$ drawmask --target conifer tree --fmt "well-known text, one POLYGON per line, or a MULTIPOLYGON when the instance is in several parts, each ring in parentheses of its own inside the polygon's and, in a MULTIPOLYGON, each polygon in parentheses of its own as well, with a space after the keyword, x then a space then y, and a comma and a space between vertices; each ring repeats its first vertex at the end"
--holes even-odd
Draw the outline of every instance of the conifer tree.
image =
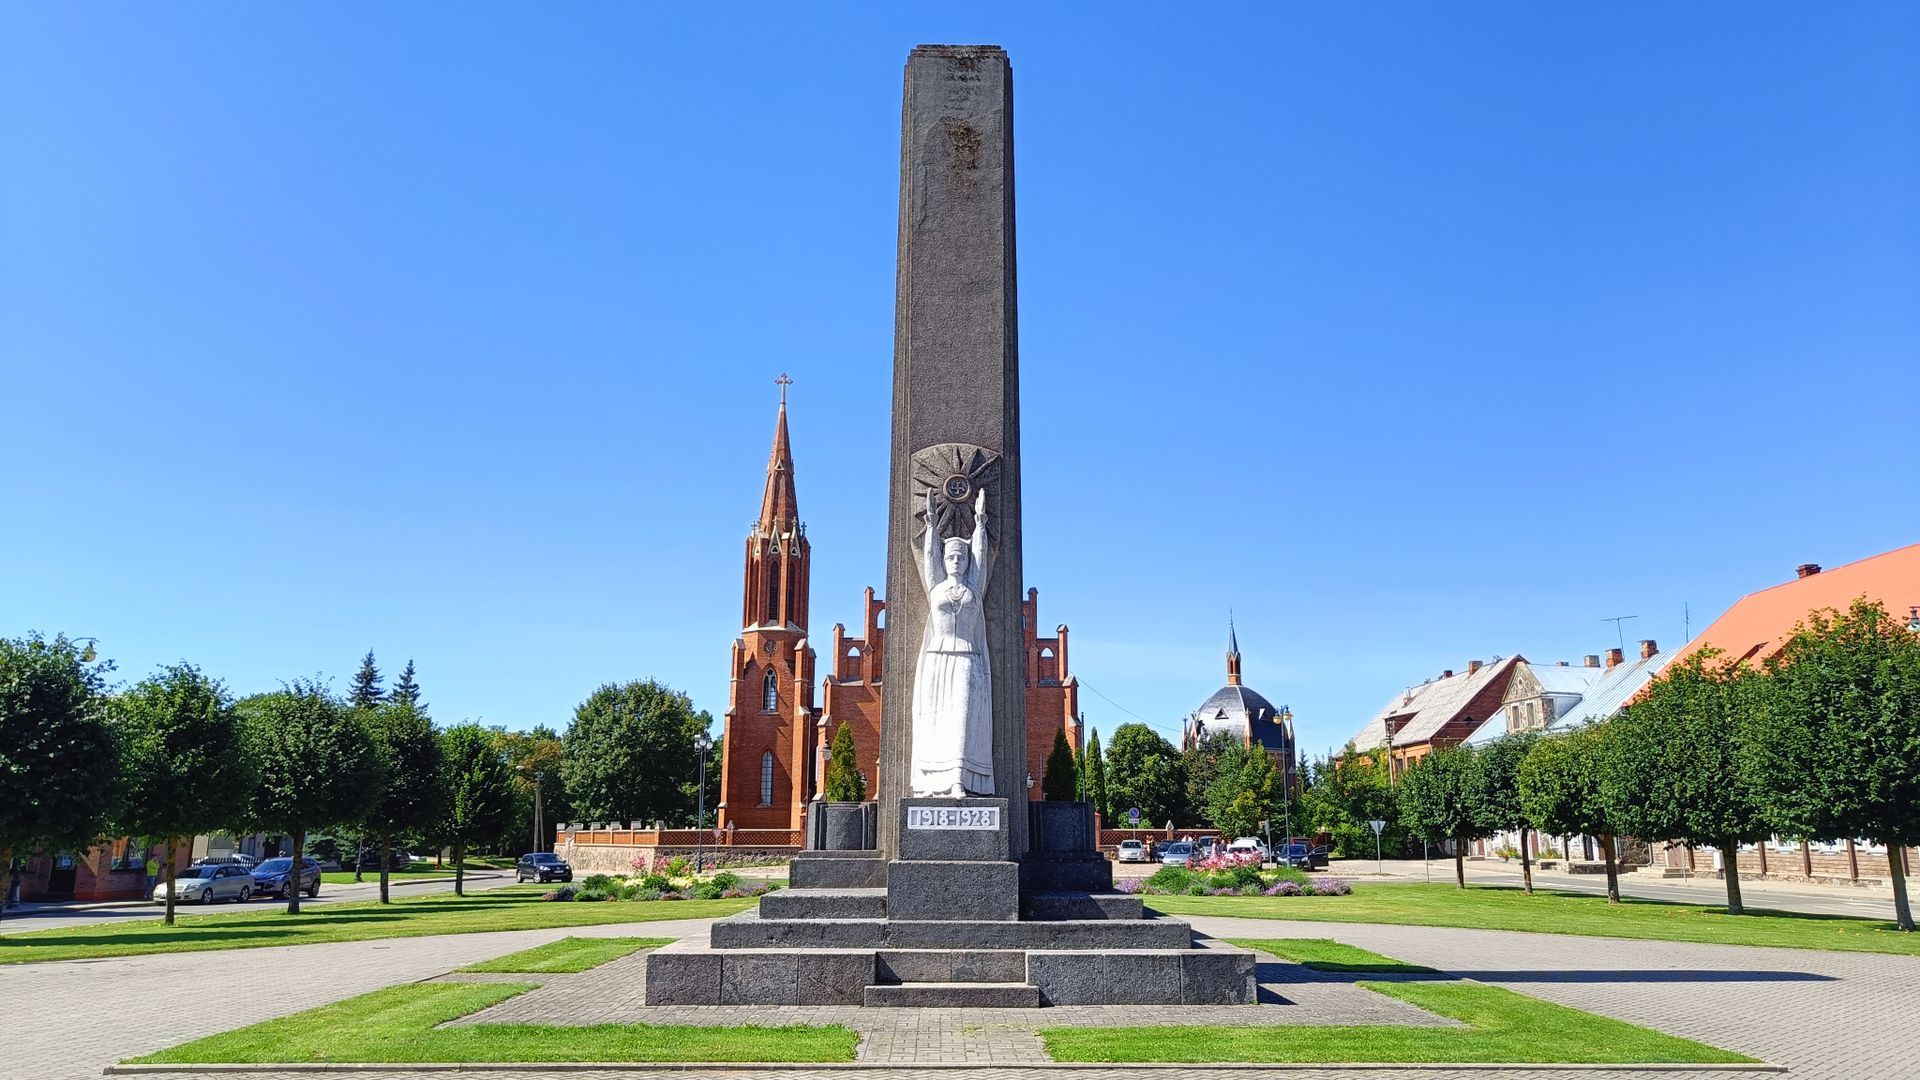
POLYGON ((370 649, 363 659, 361 666, 354 676, 348 700, 352 708, 369 709, 383 700, 384 696, 381 686, 381 675, 376 665, 374 652, 370 649))
POLYGON ((1056 729, 1054 743, 1046 762, 1042 782, 1043 797, 1049 801, 1071 801, 1075 798, 1076 776, 1074 759, 1063 728, 1056 729))
POLYGON ((1090 733, 1084 760, 1086 775, 1085 797, 1093 804, 1095 813, 1100 815, 1103 823, 1107 821, 1109 812, 1106 771, 1097 730, 1090 733))
POLYGON ((865 781, 858 770, 854 743, 850 726, 843 723, 831 742, 826 788, 826 800, 836 802, 860 802, 866 800, 865 781))
POLYGON ((425 706, 419 702, 420 690, 415 679, 415 665, 410 657, 388 697, 392 702, 414 706, 425 712, 425 706))

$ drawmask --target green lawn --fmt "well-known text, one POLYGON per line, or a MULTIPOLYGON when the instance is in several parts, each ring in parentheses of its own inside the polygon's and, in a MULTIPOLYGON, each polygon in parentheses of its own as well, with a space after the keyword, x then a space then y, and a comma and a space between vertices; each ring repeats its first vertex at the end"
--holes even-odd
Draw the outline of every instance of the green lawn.
MULTIPOLYGON (((389 875, 390 883, 432 879, 447 880, 455 876, 450 868, 445 870, 422 869, 401 871, 391 871, 389 875)), ((355 884, 354 872, 349 870, 322 872, 322 882, 328 884, 355 884)), ((362 872, 361 884, 377 884, 379 879, 378 870, 367 870, 362 872)))
POLYGON ((297 916, 288 916, 283 908, 217 915, 183 915, 172 928, 156 920, 130 921, 0 935, 0 964, 417 936, 611 924, 726 916, 754 906, 754 899, 582 903, 540 901, 543 886, 506 887, 457 897, 450 893, 397 898, 387 906, 373 901, 310 906, 297 916))
POLYGON ((729 1027, 625 1025, 566 1026, 495 1024, 437 1027, 534 988, 527 983, 414 983, 392 987, 300 1013, 194 1041, 137 1059, 133 1063, 191 1064, 340 1062, 347 1063, 488 1062, 841 1062, 853 1060, 858 1033, 841 1026, 729 1027))
POLYGON ((1538 890, 1531 898, 1519 889, 1471 886, 1463 891, 1449 884, 1361 884, 1347 897, 1236 897, 1146 896, 1147 905, 1163 913, 1331 922, 1407 924, 1625 938, 1920 955, 1920 934, 1898 932, 1891 921, 1770 911, 1730 916, 1717 907, 1633 899, 1611 906, 1600 896, 1538 890))
POLYGON ((1389 1063, 1742 1063, 1753 1059, 1688 1040, 1468 980, 1428 980, 1423 970, 1368 951, 1321 940, 1283 939, 1235 942, 1323 970, 1393 973, 1414 981, 1364 982, 1360 985, 1462 1023, 1467 1027, 1345 1026, 1050 1028, 1039 1032, 1054 1060, 1074 1062, 1389 1063))
POLYGON ((578 973, 646 948, 656 948, 671 942, 670 938, 590 938, 568 937, 560 940, 459 969, 466 972, 509 973, 578 973))

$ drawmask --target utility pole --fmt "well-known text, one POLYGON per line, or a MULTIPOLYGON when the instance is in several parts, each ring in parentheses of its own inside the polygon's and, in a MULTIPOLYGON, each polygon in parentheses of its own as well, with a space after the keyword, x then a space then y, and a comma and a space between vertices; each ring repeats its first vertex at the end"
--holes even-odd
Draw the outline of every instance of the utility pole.
POLYGON ((544 770, 536 770, 533 775, 536 787, 533 819, 534 825, 533 851, 538 852, 548 850, 544 839, 543 816, 543 790, 544 770))

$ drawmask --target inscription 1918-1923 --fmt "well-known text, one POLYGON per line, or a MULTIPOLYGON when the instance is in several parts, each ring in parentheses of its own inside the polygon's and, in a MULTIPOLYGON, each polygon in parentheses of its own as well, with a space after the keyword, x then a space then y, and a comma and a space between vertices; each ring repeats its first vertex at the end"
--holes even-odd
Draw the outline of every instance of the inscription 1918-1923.
POLYGON ((908 806, 906 828, 917 830, 926 829, 949 830, 997 830, 1001 824, 999 806, 973 807, 908 806))

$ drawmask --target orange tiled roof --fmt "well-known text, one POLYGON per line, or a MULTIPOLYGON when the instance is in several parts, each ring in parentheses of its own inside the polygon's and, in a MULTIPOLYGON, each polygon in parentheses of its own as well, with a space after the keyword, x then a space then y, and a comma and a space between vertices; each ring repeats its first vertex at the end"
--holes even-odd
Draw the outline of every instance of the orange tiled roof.
POLYGON ((1843 612, 1858 596, 1880 601, 1901 623, 1907 620, 1910 608, 1920 604, 1920 543, 1799 578, 1745 596, 1677 654, 1679 661, 1709 645, 1719 648, 1726 659, 1745 659, 1755 663, 1779 649, 1811 611, 1829 607, 1843 612))

